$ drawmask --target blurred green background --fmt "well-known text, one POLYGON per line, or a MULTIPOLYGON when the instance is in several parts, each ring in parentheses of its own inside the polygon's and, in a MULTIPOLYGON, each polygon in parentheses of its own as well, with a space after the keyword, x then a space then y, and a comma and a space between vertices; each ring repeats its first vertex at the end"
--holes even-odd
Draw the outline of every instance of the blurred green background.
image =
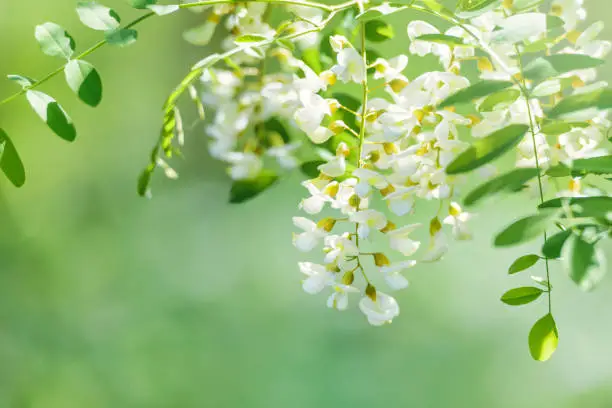
MULTIPOLYGON (((76 100, 59 77, 43 87, 64 105, 75 121, 80 135, 72 145, 54 136, 21 99, 0 109, 0 125, 11 135, 27 167, 28 182, 20 191, 0 180, 0 407, 62 408, 83 407, 430 407, 562 407, 612 407, 612 278, 591 294, 580 293, 557 266, 553 266, 554 309, 560 332, 560 347, 552 361, 545 364, 532 362, 525 343, 530 325, 546 311, 544 303, 510 309, 497 300, 507 288, 529 283, 529 274, 509 278, 504 271, 517 256, 537 249, 537 244, 509 250, 491 249, 491 235, 515 217, 532 211, 535 202, 517 198, 498 200, 483 207, 473 226, 476 238, 473 242, 455 244, 443 262, 416 267, 407 274, 413 286, 398 295, 402 315, 390 326, 372 329, 355 306, 343 314, 325 308, 325 296, 312 297, 302 293, 296 261, 306 259, 291 247, 292 216, 298 213, 296 204, 304 194, 297 175, 258 199, 238 207, 226 205, 229 184, 222 165, 209 159, 201 126, 189 135, 184 160, 174 161, 182 177, 174 183, 156 176, 153 201, 137 198, 134 183, 158 134, 160 107, 169 90, 183 77, 187 66, 205 53, 179 39, 183 29, 197 23, 198 14, 182 14, 149 20, 141 26, 139 43, 127 49, 102 49, 88 59, 99 68, 105 82, 105 100, 95 112, 76 100)), ((34 25, 51 20, 65 26, 83 51, 99 37, 79 23, 72 0, 0 1, 0 75, 19 73, 39 78, 62 62, 42 55, 33 37, 34 25)), ((398 38, 386 48, 395 53, 407 53, 405 25, 415 14, 396 16, 398 38)), ((612 24, 609 0, 591 0, 587 5, 591 17, 612 24)), ((127 21, 138 14, 119 0, 106 0, 127 21)), ((0 96, 5 97, 18 89, 5 79, 0 82, 0 96)), ((412 75, 430 63, 413 57, 409 68, 412 75)), ((416 217, 426 221, 427 212, 416 217)))

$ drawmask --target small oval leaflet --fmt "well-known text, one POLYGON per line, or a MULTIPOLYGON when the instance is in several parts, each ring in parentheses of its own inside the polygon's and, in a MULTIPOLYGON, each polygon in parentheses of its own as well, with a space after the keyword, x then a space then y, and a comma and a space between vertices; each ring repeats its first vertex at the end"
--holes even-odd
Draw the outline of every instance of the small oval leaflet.
POLYGON ((537 214, 520 219, 509 226, 496 236, 493 244, 497 247, 504 247, 516 245, 532 240, 542 235, 547 229, 557 215, 557 211, 544 211, 537 214))
POLYGON ((513 262, 509 269, 508 274, 515 274, 530 268, 536 264, 540 259, 539 255, 532 254, 528 254, 530 255, 525 255, 520 257, 513 262))
POLYGON ((24 166, 13 143, 3 129, 0 128, 0 168, 5 175, 15 187, 20 187, 24 185, 26 178, 24 166))
POLYGON ((556 324, 552 315, 548 314, 537 321, 530 331, 528 340, 530 352, 533 359, 537 361, 547 361, 557 349, 559 339, 556 324))
POLYGON ((518 306, 527 304, 532 302, 538 299, 542 295, 543 291, 542 289, 535 287, 522 287, 518 288, 512 289, 503 294, 500 300, 504 303, 511 306, 518 306))
POLYGON ((602 250, 596 247, 596 242, 587 242, 581 237, 576 235, 572 235, 564 246, 562 251, 563 265, 572 280, 584 291, 590 291, 602 280, 606 272, 606 260, 602 250))
POLYGON ((35 37, 39 44, 44 54, 52 56, 62 57, 66 59, 70 59, 74 52, 75 48, 75 43, 72 37, 60 26, 54 23, 48 22, 41 25, 38 25, 35 30, 35 37))
POLYGON ((122 47, 128 46, 136 42, 138 37, 138 32, 133 29, 122 28, 124 29, 113 30, 105 33, 105 40, 111 45, 122 47))
POLYGON ((59 104, 50 96, 39 91, 26 91, 26 97, 33 109, 42 120, 48 125, 51 130, 63 139, 69 141, 73 141, 76 137, 76 130, 70 118, 59 104))
POLYGON ((121 20, 118 14, 113 10, 95 2, 79 2, 76 9, 82 23, 92 29, 102 31, 108 31, 118 29, 121 20))
POLYGON ((572 233, 571 230, 565 230, 548 237, 541 250, 543 256, 549 259, 557 259, 561 257, 562 249, 565 243, 572 233))
POLYGON ((71 60, 64 68, 66 80, 69 86, 83 102, 90 106, 95 107, 101 102, 102 96, 102 82, 98 71, 88 62, 81 60, 71 60))
POLYGON ((439 104, 439 108, 443 108, 457 104, 470 102, 476 99, 488 96, 494 93, 508 88, 514 85, 514 83, 509 81, 502 81, 484 80, 463 89, 450 96, 439 104))
POLYGON ((263 170, 259 175, 252 179, 235 181, 232 186, 230 193, 230 203, 236 204, 245 202, 257 196, 275 184, 279 177, 273 172, 269 170, 263 170))
POLYGON ((467 206, 471 206, 488 196, 502 192, 513 192, 522 189, 526 182, 538 176, 539 170, 535 168, 518 168, 507 173, 496 177, 479 186, 470 192, 465 198, 464 203, 467 206))
POLYGON ((468 172, 484 165, 492 161, 506 152, 520 142, 529 128, 528 126, 515 124, 499 130, 484 138, 476 140, 471 146, 457 157, 449 165, 446 170, 446 174, 453 175, 468 172))

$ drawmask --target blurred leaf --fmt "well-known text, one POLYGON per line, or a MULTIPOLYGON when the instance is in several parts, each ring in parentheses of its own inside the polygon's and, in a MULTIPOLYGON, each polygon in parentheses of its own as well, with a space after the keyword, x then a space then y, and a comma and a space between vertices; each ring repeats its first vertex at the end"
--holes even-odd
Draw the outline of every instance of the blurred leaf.
POLYGON ((26 97, 33 109, 38 115, 49 127, 52 131, 65 140, 73 142, 76 137, 76 130, 71 119, 59 104, 50 96, 39 91, 30 91, 32 90, 26 92, 26 97))
POLYGON ((138 179, 137 187, 137 191, 140 197, 146 197, 149 193, 149 187, 153 173, 155 169, 156 165, 150 165, 144 170, 143 170, 138 179))
POLYGON ((520 142, 529 128, 529 126, 514 124, 499 130, 484 138, 478 139, 466 150, 456 157, 454 161, 450 163, 446 169, 446 174, 453 175, 468 172, 484 165, 494 160, 516 145, 520 142))
POLYGON ((537 81, 541 81, 550 78, 557 77, 565 73, 573 71, 597 67, 603 64, 603 60, 580 54, 553 54, 555 55, 543 56, 538 58, 527 65, 523 74, 526 79, 537 81))
POLYGON ((518 89, 508 89, 489 95, 478 107, 479 112, 490 112, 495 110, 499 108, 505 108, 512 104, 520 97, 521 93, 518 89))
POLYGON ((272 117, 264 122, 264 128, 268 133, 273 132, 279 134, 285 144, 290 142, 290 135, 286 128, 281 121, 276 118, 272 117))
POLYGON ((499 91, 506 89, 514 85, 514 83, 507 81, 500 81, 487 80, 478 82, 459 91, 450 96, 439 104, 439 108, 442 108, 459 104, 473 101, 473 100, 487 96, 499 91))
POLYGON ((573 216, 600 218, 607 218, 609 214, 612 214, 612 197, 604 196, 590 196, 586 197, 574 197, 570 198, 564 197, 552 199, 541 204, 537 207, 540 209, 563 208, 564 204, 571 206, 573 216))
POLYGON ((305 175, 312 179, 313 179, 319 176, 320 172, 318 169, 318 167, 326 163, 325 161, 321 160, 315 160, 313 161, 306 162, 302 164, 301 163, 300 169, 305 175))
POLYGON ((369 8, 362 13, 358 14, 354 19, 362 21, 367 21, 391 14, 409 8, 405 6, 401 6, 397 7, 386 4, 381 5, 369 8))
POLYGON ((513 0, 511 4, 512 4, 512 11, 516 13, 517 12, 523 11, 528 9, 533 8, 544 2, 544 0, 513 0))
POLYGON ((128 46, 136 42, 138 37, 138 33, 136 30, 132 29, 121 28, 121 29, 110 31, 105 33, 105 40, 111 45, 122 47, 128 46))
POLYGON ((566 133, 570 132, 574 128, 585 128, 591 125, 586 122, 576 122, 554 121, 546 121, 542 126, 540 130, 542 134, 543 133, 547 135, 556 136, 566 133))
POLYGON ((148 5, 152 5, 157 3, 157 0, 128 0, 128 3, 133 7, 139 9, 146 9, 148 5))
POLYGON ((501 300, 505 304, 513 306, 518 306, 527 304, 532 302, 536 300, 540 297, 544 290, 536 287, 521 287, 519 288, 512 289, 502 295, 501 300))
POLYGON ((472 205, 486 197, 501 192, 512 192, 521 188, 525 183, 538 175, 539 171, 534 168, 518 168, 508 173, 496 177, 479 186, 470 192, 466 197, 464 201, 465 205, 468 206, 472 205))
POLYGON ((443 34, 426 34, 415 38, 415 40, 424 41, 443 44, 451 46, 457 46, 466 45, 462 38, 443 34))
POLYGON ((207 21, 203 24, 186 30, 183 34, 183 39, 184 39, 191 44, 199 46, 203 46, 208 44, 213 36, 216 30, 217 24, 212 21, 207 21))
POLYGON ((173 13, 179 10, 181 8, 177 5, 161 5, 151 4, 146 7, 152 11, 156 14, 160 16, 168 15, 173 13))
POLYGON ((509 226, 496 236, 494 243, 495 247, 505 247, 520 244, 531 240, 543 234, 557 215, 557 211, 547 211, 520 219, 509 226))
POLYGON ((101 102, 102 96, 102 82, 98 71, 88 62, 81 60, 71 60, 65 67, 64 69, 66 80, 69 86, 83 102, 90 106, 95 107, 101 102))
POLYGON ((562 251, 563 265, 572 280, 584 291, 588 291, 594 288, 603 278, 606 272, 606 260, 602 250, 596 247, 596 242, 587 242, 581 237, 573 234, 568 240, 562 251))
POLYGON ((578 159, 573 161, 571 167, 572 171, 584 173, 595 174, 612 174, 612 154, 607 156, 602 156, 584 159, 578 159))
POLYGON ((548 314, 536 322, 529 334, 529 347, 532 358, 538 361, 547 361, 557 349, 559 339, 555 321, 551 314, 548 314))
POLYGON ((13 74, 14 75, 7 75, 7 78, 12 81, 17 83, 18 84, 23 88, 25 88, 30 86, 36 81, 33 79, 25 76, 13 74))
POLYGON ((543 256, 549 259, 557 259, 561 257, 562 250, 563 246, 572 233, 570 229, 563 231, 559 232, 547 238, 543 246, 541 251, 543 256))
POLYGON ((75 43, 72 37, 60 26, 54 23, 48 22, 41 25, 38 25, 35 30, 35 37, 39 44, 42 50, 45 55, 62 57, 66 59, 70 59, 75 49, 75 43))
POLYGON ((117 29, 119 27, 121 19, 115 11, 107 7, 95 2, 78 2, 76 10, 80 19, 83 24, 92 29, 102 31, 109 31, 117 29))
POLYGON ((553 119, 561 117, 568 114, 592 108, 601 109, 608 109, 612 108, 612 89, 602 89, 594 92, 583 94, 577 94, 566 97, 562 100, 549 111, 548 114, 549 119, 553 119))
POLYGON ((532 254, 528 254, 530 255, 525 255, 520 257, 513 262, 508 271, 509 274, 515 274, 530 268, 538 262, 540 258, 538 255, 532 254))
POLYGON ((233 41, 238 44, 247 43, 258 43, 263 41, 267 41, 268 39, 267 37, 260 35, 249 34, 245 35, 242 35, 238 37, 233 41))
POLYGON ((370 20, 365 23, 365 33, 366 37, 369 41, 376 42, 382 42, 394 38, 394 32, 393 27, 389 24, 381 20, 370 20))
POLYGON ((0 128, 0 168, 8 179, 16 187, 20 187, 24 185, 26 179, 25 170, 22 162, 14 145, 4 130, 0 128))
POLYGON ((258 176, 252 179, 235 181, 232 186, 230 193, 230 203, 236 204, 245 202, 257 196, 272 186, 278 180, 278 176, 273 172, 269 170, 263 170, 258 176))

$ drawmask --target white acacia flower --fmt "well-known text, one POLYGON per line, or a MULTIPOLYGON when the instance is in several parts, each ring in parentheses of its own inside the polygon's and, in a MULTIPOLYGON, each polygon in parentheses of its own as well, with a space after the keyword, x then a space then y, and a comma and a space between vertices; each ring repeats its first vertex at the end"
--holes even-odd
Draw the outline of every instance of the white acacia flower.
POLYGON ((571 31, 575 29, 578 23, 586 19, 586 11, 583 7, 584 0, 553 0, 551 7, 551 12, 565 21, 564 28, 567 31, 571 31))
POLYGON ((389 184, 385 177, 379 173, 375 171, 367 169, 361 168, 353 170, 352 175, 358 178, 359 182, 355 187, 355 191, 357 195, 361 198, 368 197, 371 191, 371 187, 373 187, 380 190, 386 188, 389 184))
POLYGON ((430 239, 430 242, 425 254, 423 255, 422 262, 434 262, 440 260, 448 251, 448 242, 446 236, 443 231, 440 230, 433 235, 430 239))
POLYGON ((453 202, 450 206, 449 214, 443 221, 443 223, 452 226, 452 233, 455 239, 460 240, 469 240, 472 238, 472 234, 467 224, 470 219, 472 218, 472 214, 463 211, 458 204, 453 202))
POLYGON ((384 79, 385 82, 390 82, 395 79, 402 79, 408 82, 406 78, 401 73, 406 69, 408 62, 408 57, 405 55, 399 55, 388 60, 382 58, 378 58, 373 65, 375 69, 374 75, 374 79, 384 79))
POLYGON ((334 274, 327 270, 325 266, 309 262, 300 262, 298 265, 301 272, 308 277, 302 281, 303 290, 309 294, 319 294, 326 286, 334 284, 334 274))
POLYGON ((296 168, 299 164, 297 158, 292 154, 301 146, 301 142, 293 142, 295 143, 286 144, 279 146, 270 147, 266 152, 267 155, 275 158, 281 167, 286 170, 290 170, 296 168))
POLYGON ((346 37, 342 35, 332 35, 329 39, 330 44, 334 52, 339 53, 346 46, 350 46, 350 43, 346 37))
POLYGON ((357 231, 359 238, 368 239, 371 229, 380 230, 384 228, 387 224, 387 220, 384 214, 372 209, 367 210, 359 211, 354 213, 350 215, 349 220, 354 223, 358 223, 358 227, 357 231))
POLYGON ((253 153, 249 152, 231 152, 224 155, 223 159, 231 164, 229 171, 230 176, 234 180, 242 180, 256 177, 261 171, 263 167, 263 164, 260 157, 253 153))
POLYGON ((416 261, 412 260, 407 260, 380 267, 380 271, 383 275, 385 280, 389 287, 393 290, 400 290, 408 287, 409 283, 407 279, 401 274, 401 272, 416 265, 416 261))
POLYGON ((326 202, 333 202, 333 198, 329 195, 338 189, 338 183, 335 181, 329 182, 319 179, 302 181, 302 186, 308 189, 311 196, 301 201, 299 208, 304 210, 307 214, 317 214, 321 212, 326 202))
POLYGON ((391 323, 394 318, 399 315, 399 306, 394 298, 381 292, 377 292, 375 301, 366 296, 361 299, 359 305, 360 309, 364 314, 366 316, 369 323, 374 326, 380 326, 387 323, 391 323))
POLYGON ((329 297, 327 301, 327 306, 340 311, 344 311, 348 306, 348 293, 356 293, 360 291, 352 286, 335 283, 333 286, 334 291, 329 297))
POLYGON ((395 191, 385 196, 384 198, 387 202, 391 212, 398 216, 402 216, 408 214, 413 210, 415 201, 414 190, 415 192, 415 187, 395 187, 395 191))
POLYGON ((361 199, 360 203, 359 208, 356 208, 351 201, 351 199, 355 194, 355 187, 357 183, 357 178, 350 178, 339 183, 338 192, 335 199, 332 203, 332 208, 340 210, 342 214, 349 215, 355 212, 360 208, 367 208, 369 203, 369 199, 365 198, 361 199))
POLYGON ((324 251, 326 254, 324 260, 325 263, 330 264, 336 262, 340 266, 346 257, 356 256, 359 255, 359 250, 355 244, 350 238, 348 232, 341 235, 332 235, 326 236, 324 242, 325 246, 324 251))
POLYGON ((352 46, 341 50, 337 56, 337 65, 334 65, 331 70, 335 73, 340 80, 344 82, 350 82, 361 83, 364 81, 366 73, 366 67, 362 57, 352 46))
POLYGON ((421 242, 413 240, 409 238, 410 234, 422 225, 420 224, 411 224, 405 226, 398 229, 392 230, 386 233, 389 239, 389 244, 392 249, 396 250, 401 253, 405 256, 411 256, 419 249, 421 242))
POLYGON ((293 245, 299 250, 303 252, 309 252, 316 247, 319 243, 327 234, 324 230, 318 228, 316 223, 304 217, 293 217, 293 222, 295 226, 303 230, 303 232, 298 234, 293 234, 293 245))
POLYGON ((322 173, 333 178, 343 176, 346 172, 346 157, 350 152, 346 143, 342 142, 338 146, 336 150, 336 156, 332 157, 325 163, 320 165, 317 169, 322 173))
POLYGON ((424 21, 416 20, 410 22, 407 27, 408 36, 411 41, 409 51, 413 54, 419 55, 421 57, 431 53, 435 53, 439 48, 439 44, 427 41, 417 40, 418 37, 429 34, 440 34, 440 31, 432 25, 424 21))

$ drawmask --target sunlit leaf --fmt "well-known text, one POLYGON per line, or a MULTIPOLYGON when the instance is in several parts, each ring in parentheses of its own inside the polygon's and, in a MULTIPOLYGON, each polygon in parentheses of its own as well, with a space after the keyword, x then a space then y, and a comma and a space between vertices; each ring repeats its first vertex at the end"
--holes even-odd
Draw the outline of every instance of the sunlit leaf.
POLYGON ((145 7, 149 9, 152 11, 156 14, 160 16, 168 15, 173 13, 179 10, 180 9, 179 5, 162 5, 152 4, 145 7))
POLYGON ((49 127, 52 131, 65 140, 73 142, 76 137, 76 130, 71 119, 60 105, 50 96, 39 91, 26 91, 26 97, 33 109, 37 114, 49 127))
POLYGON ((612 89, 601 89, 596 91, 584 94, 579 94, 568 96, 563 99, 548 112, 549 119, 554 119, 562 117, 575 112, 583 111, 589 109, 596 109, 603 110, 612 108, 612 89))
POLYGON ((573 216, 583 217, 604 218, 610 217, 612 220, 612 197, 606 196, 589 196, 587 197, 557 198, 546 201, 538 206, 539 209, 564 208, 566 205, 570 208, 573 216))
POLYGON ((547 361, 557 349, 559 338, 556 324, 552 315, 548 314, 537 321, 530 331, 528 340, 530 352, 533 359, 537 361, 547 361))
POLYGON ((138 37, 138 32, 133 29, 129 29, 123 28, 116 30, 110 31, 105 33, 105 38, 107 42, 111 45, 122 47, 128 46, 136 42, 138 37))
POLYGON ((489 95, 478 107, 479 111, 484 112, 490 112, 501 108, 505 108, 512 104, 520 97, 521 93, 518 89, 508 89, 489 95))
POLYGON ((83 24, 95 30, 104 31, 116 30, 119 27, 121 19, 115 11, 107 7, 95 2, 79 2, 76 9, 80 19, 83 24))
POLYGON ((519 143, 529 128, 528 126, 515 124, 499 130, 484 138, 478 139, 466 150, 459 155, 446 169, 446 173, 450 175, 458 174, 468 172, 484 165, 494 160, 519 143))
POLYGON ((525 183, 538 175, 539 171, 534 168, 518 168, 508 173, 496 177, 479 186, 470 192, 466 197, 464 201, 465 205, 469 206, 474 204, 483 198, 501 192, 512 192, 520 189, 525 183))
POLYGON ((485 80, 476 83, 461 90, 450 96, 439 104, 439 107, 442 108, 472 101, 490 95, 494 93, 508 88, 514 85, 514 83, 509 81, 502 81, 485 80))
POLYGON ((553 54, 555 55, 543 56, 538 58, 530 63, 526 66, 523 74, 526 79, 536 81, 540 81, 559 76, 565 73, 573 71, 598 67, 604 63, 603 60, 580 54, 553 54))
POLYGON ((537 263, 540 259, 539 255, 532 254, 528 254, 530 255, 525 255, 520 257, 513 262, 508 271, 509 274, 515 274, 530 268, 537 263))
POLYGON ((128 1, 132 7, 139 9, 146 9, 148 5, 152 5, 157 3, 157 0, 128 0, 128 1))
POLYGON ((230 203, 242 203, 254 198, 269 188, 277 182, 278 176, 273 172, 269 170, 263 170, 258 176, 252 179, 235 181, 230 192, 230 203))
POLYGON ((194 45, 201 46, 207 45, 210 41, 214 34, 217 26, 217 24, 212 21, 208 21, 203 24, 192 28, 188 30, 183 33, 183 39, 190 43, 194 45))
POLYGON ((36 81, 33 79, 25 76, 13 74, 14 75, 7 75, 7 78, 12 81, 18 84, 23 88, 25 88, 30 86, 36 81))
POLYGON ((532 302, 536 300, 540 297, 544 290, 536 287, 521 287, 519 288, 512 289, 502 295, 501 300, 505 304, 513 306, 518 306, 527 304, 532 302))
POLYGON ((456 11, 457 15, 462 18, 470 18, 475 17, 486 12, 495 8, 501 4, 502 0, 459 0, 457 4, 456 11))
POLYGON ((425 34, 415 38, 415 40, 424 41, 443 44, 451 46, 462 46, 466 44, 463 39, 459 37, 442 34, 425 34))
POLYGON ((384 3, 384 4, 369 8, 355 17, 355 20, 367 21, 398 12, 409 8, 405 6, 392 6, 388 3, 384 3))
POLYGON ((71 60, 65 67, 64 69, 66 80, 69 86, 84 103, 93 107, 97 106, 101 102, 102 96, 102 83, 100 75, 93 65, 83 60, 71 60))
POLYGON ((370 20, 365 23, 365 33, 366 37, 369 41, 376 42, 381 42, 385 41, 394 37, 394 33, 393 29, 391 25, 381 20, 370 20))
POLYGON ((577 235, 572 235, 564 246, 562 252, 563 265, 572 280, 583 290, 588 291, 594 288, 603 278, 606 272, 606 260, 602 250, 596 247, 596 242, 589 242, 577 235))
POLYGON ((238 37, 233 41, 238 44, 251 43, 257 43, 265 41, 269 40, 268 39, 267 37, 260 35, 250 34, 246 34, 248 35, 242 35, 238 37))
POLYGON ((26 178, 24 166, 14 145, 9 137, 2 128, 0 131, 0 168, 5 175, 14 186, 19 187, 23 186, 26 178))
POLYGON ((529 241, 541 236, 549 227, 557 216, 557 211, 543 211, 537 214, 520 219, 506 228, 495 237, 494 244, 497 247, 504 247, 516 245, 529 241))
POLYGON ((72 37, 60 26, 54 23, 48 22, 41 25, 38 25, 35 30, 35 36, 42 50, 46 55, 62 57, 66 59, 70 59, 74 52, 75 48, 75 43, 72 37))

